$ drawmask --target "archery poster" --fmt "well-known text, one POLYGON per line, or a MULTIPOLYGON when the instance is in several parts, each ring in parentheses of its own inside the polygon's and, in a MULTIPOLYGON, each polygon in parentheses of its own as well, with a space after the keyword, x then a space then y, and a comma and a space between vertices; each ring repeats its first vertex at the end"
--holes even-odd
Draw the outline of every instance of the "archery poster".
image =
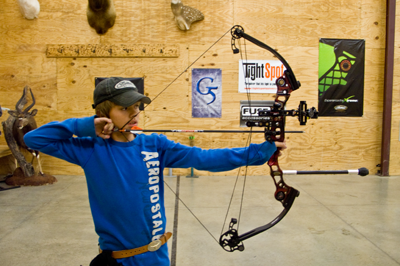
POLYGON ((282 63, 278 60, 239 60, 239 93, 277 93, 276 79, 283 75, 283 73, 286 69, 282 63))
POLYGON ((222 69, 202 69, 192 69, 192 118, 220 118, 222 111, 222 69))
POLYGON ((259 116, 259 111, 262 110, 270 111, 274 104, 274 101, 270 101, 254 100, 256 101, 241 100, 240 103, 240 127, 247 127, 246 122, 249 121, 258 121, 256 122, 263 121, 270 121, 270 117, 265 117, 259 116))
POLYGON ((319 44, 319 81, 318 88, 319 102, 318 106, 319 116, 345 116, 358 117, 363 115, 364 81, 365 55, 365 40, 341 39, 320 39, 319 44))

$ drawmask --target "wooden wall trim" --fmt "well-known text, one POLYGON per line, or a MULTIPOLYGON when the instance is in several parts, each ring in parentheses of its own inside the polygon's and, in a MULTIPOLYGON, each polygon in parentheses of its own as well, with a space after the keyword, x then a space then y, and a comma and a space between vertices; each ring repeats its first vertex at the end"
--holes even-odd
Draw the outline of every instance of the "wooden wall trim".
POLYGON ((46 56, 50 58, 66 58, 70 57, 77 58, 112 57, 124 57, 157 58, 162 58, 169 57, 174 58, 179 57, 180 54, 179 45, 175 44, 103 44, 48 44, 47 47, 46 56))

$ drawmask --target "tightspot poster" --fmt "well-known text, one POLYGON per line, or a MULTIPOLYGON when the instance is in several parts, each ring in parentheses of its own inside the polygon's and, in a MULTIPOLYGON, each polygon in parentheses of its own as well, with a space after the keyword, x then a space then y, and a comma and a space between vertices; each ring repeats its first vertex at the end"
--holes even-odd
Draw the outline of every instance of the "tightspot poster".
POLYGON ((239 93, 277 93, 276 79, 283 75, 283 73, 286 69, 282 63, 278 60, 239 60, 239 93))
POLYGON ((192 118, 220 118, 222 111, 222 69, 192 69, 192 118))
POLYGON ((363 115, 364 81, 365 55, 365 40, 341 39, 320 39, 319 46, 319 79, 318 90, 319 102, 318 106, 319 116, 345 116, 358 117, 363 115))

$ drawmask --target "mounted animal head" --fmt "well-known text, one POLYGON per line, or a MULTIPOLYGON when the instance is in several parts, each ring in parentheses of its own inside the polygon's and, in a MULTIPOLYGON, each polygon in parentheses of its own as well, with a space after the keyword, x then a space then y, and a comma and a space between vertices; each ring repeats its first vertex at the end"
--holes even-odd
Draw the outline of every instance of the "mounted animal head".
POLYGON ((37 109, 30 111, 30 110, 35 104, 35 99, 31 89, 27 87, 25 87, 22 96, 19 100, 16 105, 16 110, 9 110, 8 113, 12 116, 16 118, 16 119, 13 125, 13 136, 19 146, 28 149, 26 145, 23 140, 23 136, 28 132, 36 128, 37 128, 36 122, 34 117, 37 113, 37 109), (27 94, 28 88, 32 98, 33 103, 23 110, 24 105, 27 103, 27 94))
POLYGON ((180 0, 171 0, 171 8, 175 18, 175 20, 179 29, 183 31, 186 31, 190 29, 192 23, 203 20, 204 16, 201 11, 198 10, 198 9, 183 5, 182 1, 180 0))
POLYGON ((23 16, 27 19, 33 19, 38 18, 38 17, 40 10, 40 5, 38 1, 39 0, 18 0, 20 10, 23 16))
POLYGON ((87 15, 88 22, 91 27, 95 29, 97 33, 101 35, 106 33, 109 28, 113 27, 115 22, 116 14, 114 6, 113 0, 88 0, 87 15))

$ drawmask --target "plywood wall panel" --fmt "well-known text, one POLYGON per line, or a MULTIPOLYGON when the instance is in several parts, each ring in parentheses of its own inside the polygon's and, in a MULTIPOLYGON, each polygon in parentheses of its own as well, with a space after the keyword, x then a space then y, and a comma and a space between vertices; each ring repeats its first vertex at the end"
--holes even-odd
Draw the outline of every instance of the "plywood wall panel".
MULTIPOLYGON (((145 77, 145 94, 156 100, 141 114, 140 126, 147 128, 208 129, 238 129, 240 100, 247 100, 247 95, 238 93, 238 61, 241 55, 231 53, 230 26, 237 24, 242 25, 246 32, 277 50, 289 62, 302 86, 298 91, 293 92, 288 104, 289 109, 297 108, 299 101, 306 100, 309 106, 317 106, 318 72, 318 38, 366 39, 364 116, 359 118, 322 117, 317 120, 310 120, 306 126, 299 126, 296 118, 287 118, 287 128, 291 130, 305 130, 304 134, 287 134, 288 148, 280 159, 283 169, 311 170, 316 169, 340 169, 366 167, 373 173, 379 171, 377 165, 380 161, 381 130, 382 122, 386 0, 294 0, 288 1, 234 0, 186 0, 183 4, 200 9, 205 16, 204 20, 193 24, 190 31, 181 31, 175 24, 169 0, 149 1, 132 1, 114 0, 117 16, 116 22, 106 35, 99 36, 88 24, 86 14, 87 1, 60 1, 41 0, 39 19, 27 20, 22 18, 16 0, 5 0, 0 11, 0 106, 12 108, 20 97, 24 86, 31 86, 37 99, 37 121, 39 125, 55 120, 93 115, 92 98, 95 77, 119 76, 124 77, 145 77), (180 56, 175 58, 47 58, 45 54, 47 44, 130 44, 135 43, 151 44, 164 43, 180 44, 180 56), (191 68, 221 68, 223 77, 222 117, 209 119, 191 118, 191 68), (222 39, 206 53, 201 54, 225 34, 222 39), (169 85, 180 74, 175 82, 169 85), (199 57, 198 61, 190 66, 199 57)), ((247 134, 204 134, 196 133, 194 143, 203 148, 237 147, 246 145, 247 134)), ((398 138, 399 120, 400 79, 395 70, 395 77, 390 174, 400 174, 400 160, 396 154, 400 149, 398 138)), ((79 167, 48 156, 43 156, 43 168, 51 174, 83 174, 79 167)), ((252 59, 274 59, 269 53, 246 41, 246 46, 242 45, 242 57, 252 59)), ((168 138, 186 145, 190 145, 189 134, 167 133, 168 138)), ((268 173, 268 166, 248 168, 249 175, 268 173)), ((272 100, 274 96, 266 94, 252 95, 253 100, 272 100)), ((399 67, 398 53, 400 40, 396 37, 396 52, 395 69, 399 67)), ((190 175, 190 169, 177 170, 173 174, 190 175)), ((253 135, 252 142, 263 142, 263 135, 253 135)), ((237 175, 236 169, 219 175, 237 175)), ((196 174, 209 175, 208 171, 195 171, 196 174)), ((0 144, 5 144, 4 138, 0 136, 0 144)), ((0 121, 7 119, 6 113, 0 121)))
POLYGON ((106 43, 151 42, 176 42, 177 40, 183 43, 191 43, 196 42, 207 43, 216 41, 218 37, 230 29, 233 24, 233 1, 201 1, 193 0, 185 1, 184 4, 200 10, 205 15, 205 19, 200 22, 193 23, 190 31, 183 31, 179 30, 174 20, 174 17, 170 6, 172 1, 120 1, 116 0, 115 5, 117 17, 114 27, 104 36, 102 36, 102 42, 106 43))
POLYGON ((235 2, 235 24, 239 24, 245 27, 247 34, 251 28, 251 35, 273 46, 281 43, 287 45, 310 46, 316 47, 316 37, 333 38, 360 38, 360 1, 287 1, 283 2, 271 1, 266 2, 260 1, 242 1, 235 2))
MULTIPOLYGON (((22 17, 18 8, 4 14, 4 20, 7 21, 0 26, 0 35, 7 38, 8 43, 17 44, 23 43, 38 44, 50 43, 54 44, 63 43, 90 43, 99 42, 100 39, 93 29, 89 27, 86 16, 86 7, 80 7, 80 9, 64 9, 62 5, 60 4, 58 11, 46 11, 46 7, 45 3, 41 3, 41 11, 38 19, 32 20, 28 20, 22 17)), ((13 2, 18 6, 17 1, 13 2)))
POLYGON ((365 56, 365 72, 369 75, 365 75, 364 90, 364 111, 370 111, 381 112, 383 108, 383 101, 378 101, 375 99, 383 99, 383 91, 384 81, 382 78, 384 75, 385 53, 385 49, 366 49, 365 56))

